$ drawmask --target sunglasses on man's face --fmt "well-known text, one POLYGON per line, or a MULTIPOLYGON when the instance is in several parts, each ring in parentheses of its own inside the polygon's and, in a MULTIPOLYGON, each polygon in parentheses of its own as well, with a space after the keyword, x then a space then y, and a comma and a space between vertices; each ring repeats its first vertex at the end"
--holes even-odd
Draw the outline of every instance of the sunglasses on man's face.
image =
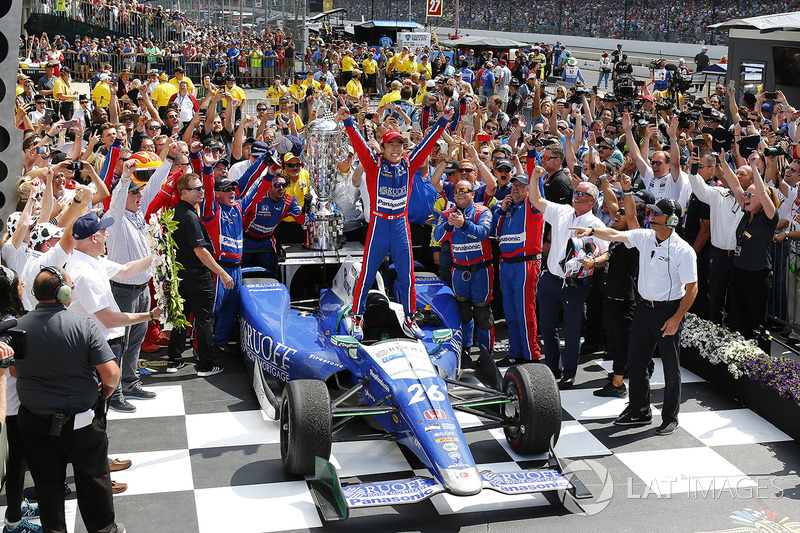
POLYGON ((300 163, 287 163, 285 166, 288 168, 298 168, 302 166, 302 164, 300 163))
POLYGON ((203 192, 205 189, 206 188, 202 185, 192 188, 188 188, 187 190, 199 192, 203 192))
POLYGON ((748 198, 748 199, 753 197, 757 195, 756 194, 752 192, 746 191, 742 193, 742 194, 744 198, 748 198))
POLYGON ((149 126, 145 129, 150 130, 158 130, 162 127, 158 126, 149 126))
POLYGON ((235 186, 229 186, 224 188, 218 189, 218 192, 228 193, 233 192, 236 190, 235 186))
POLYGON ((471 189, 469 188, 465 188, 461 187, 463 188, 456 188, 455 191, 456 194, 469 194, 475 192, 471 189))
POLYGON ((663 161, 653 160, 651 162, 652 167, 653 166, 661 166, 663 163, 663 161))
POLYGON ((493 126, 486 126, 485 129, 489 131, 498 131, 498 128, 493 126))
POLYGON ((462 173, 467 173, 471 174, 471 173, 475 172, 475 169, 473 168, 459 168, 458 171, 462 173))
POLYGON ((608 146, 604 145, 598 145, 596 146, 597 150, 610 150, 612 149, 608 146))
POLYGON ((585 196, 592 196, 586 191, 579 191, 575 190, 577 191, 573 191, 573 195, 579 197, 579 198, 583 198, 585 196))
POLYGON ((287 185, 285 182, 280 182, 278 183, 273 183, 272 186, 273 188, 278 189, 284 189, 288 186, 287 185))

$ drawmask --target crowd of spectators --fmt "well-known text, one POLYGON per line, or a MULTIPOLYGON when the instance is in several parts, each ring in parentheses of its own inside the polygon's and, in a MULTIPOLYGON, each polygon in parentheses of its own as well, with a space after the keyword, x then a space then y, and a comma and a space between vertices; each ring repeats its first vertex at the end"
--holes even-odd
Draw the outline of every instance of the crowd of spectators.
MULTIPOLYGON (((732 0, 684 0, 673 2, 664 0, 624 1, 578 1, 546 0, 537 4, 532 10, 529 3, 519 0, 479 2, 467 0, 460 2, 460 29, 479 29, 608 38, 624 38, 655 41, 722 44, 727 36, 719 33, 713 34, 707 26, 731 19, 753 16, 753 6, 732 0)), ((380 20, 409 20, 408 2, 376 2, 367 6, 368 16, 380 20)), ((797 0, 786 2, 759 2, 757 13, 763 15, 793 11, 800 7, 797 0)), ((422 24, 438 25, 440 19, 425 17, 426 3, 421 0, 411 0, 411 19, 422 24)), ((347 9, 348 14, 362 13, 364 5, 352 0, 336 0, 333 7, 347 9)), ((445 15, 450 17, 444 22, 444 27, 454 27, 454 20, 446 6, 445 15)))

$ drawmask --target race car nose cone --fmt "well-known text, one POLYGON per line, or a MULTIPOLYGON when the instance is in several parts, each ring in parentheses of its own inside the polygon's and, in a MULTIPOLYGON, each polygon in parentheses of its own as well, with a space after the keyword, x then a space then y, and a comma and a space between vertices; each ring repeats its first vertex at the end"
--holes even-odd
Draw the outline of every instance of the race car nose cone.
POLYGON ((447 491, 455 495, 462 496, 474 495, 480 492, 482 488, 482 479, 476 467, 460 468, 442 469, 441 472, 444 485, 447 491))

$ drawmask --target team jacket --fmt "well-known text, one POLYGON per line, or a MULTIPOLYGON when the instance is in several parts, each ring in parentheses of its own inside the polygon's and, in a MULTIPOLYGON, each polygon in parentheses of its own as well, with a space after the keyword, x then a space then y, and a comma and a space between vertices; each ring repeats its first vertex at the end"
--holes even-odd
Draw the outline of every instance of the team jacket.
POLYGON ((373 153, 355 126, 352 117, 348 117, 344 122, 347 133, 365 171, 364 177, 369 193, 371 220, 375 217, 391 220, 406 216, 409 198, 413 183, 412 178, 414 173, 432 151, 436 141, 448 124, 444 116, 438 120, 434 128, 430 130, 410 154, 404 157, 397 163, 392 163, 373 153))
MULTIPOLYGON (((528 198, 511 206, 504 212, 498 204, 493 216, 493 226, 498 237, 500 250, 502 258, 540 254, 542 251, 543 217, 541 212, 534 208, 528 198)), ((543 180, 539 178, 539 187, 543 194, 543 180)))
POLYGON ((456 211, 458 207, 450 208, 443 212, 439 223, 433 230, 433 237, 439 242, 450 240, 453 259, 456 264, 466 266, 492 260, 492 252, 490 243, 488 239, 492 224, 492 212, 486 207, 473 203, 461 212, 466 220, 461 228, 456 228, 448 223, 448 216, 456 211))
POLYGON ((213 167, 203 167, 202 176, 205 189, 205 197, 200 205, 201 219, 207 230, 215 246, 215 259, 230 262, 239 262, 242 258, 244 221, 252 218, 256 205, 255 200, 259 193, 263 194, 271 185, 270 181, 262 180, 259 187, 252 187, 247 194, 232 206, 223 205, 216 201, 214 187, 213 167))

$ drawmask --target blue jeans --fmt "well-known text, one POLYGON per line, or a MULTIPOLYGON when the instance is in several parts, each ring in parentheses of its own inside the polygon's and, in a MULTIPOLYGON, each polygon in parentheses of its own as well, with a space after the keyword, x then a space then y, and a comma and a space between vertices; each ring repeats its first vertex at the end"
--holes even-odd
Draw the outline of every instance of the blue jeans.
POLYGON ((599 75, 598 86, 599 87, 603 82, 604 84, 604 88, 608 89, 608 84, 610 76, 610 72, 603 72, 601 71, 599 75))

